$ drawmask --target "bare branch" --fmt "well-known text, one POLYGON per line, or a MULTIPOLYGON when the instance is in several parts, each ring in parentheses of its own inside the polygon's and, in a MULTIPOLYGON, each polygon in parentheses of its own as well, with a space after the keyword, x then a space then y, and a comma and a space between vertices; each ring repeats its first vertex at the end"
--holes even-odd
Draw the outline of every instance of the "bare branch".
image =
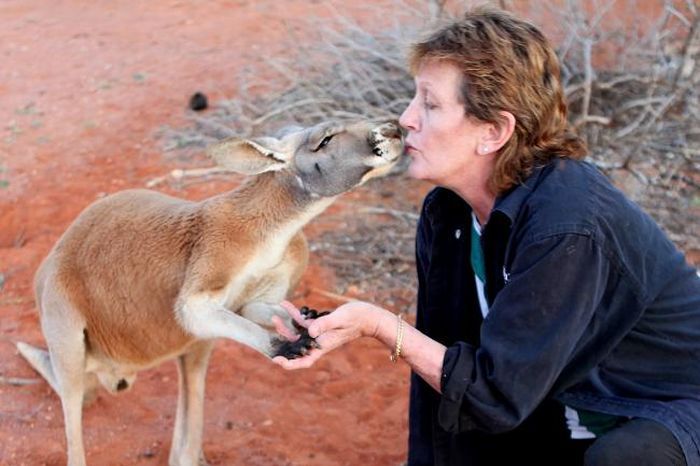
POLYGON ((42 381, 41 379, 35 378, 26 378, 10 377, 0 376, 0 384, 12 385, 17 386, 22 386, 36 384, 42 381))
POLYGON ((311 98, 309 99, 300 100, 295 102, 275 109, 257 118, 251 122, 251 126, 258 127, 270 119, 285 112, 297 109, 304 106, 315 105, 320 105, 327 104, 332 105, 335 101, 328 99, 317 99, 311 98))
POLYGON ((346 303, 350 302, 357 301, 357 299, 352 297, 331 292, 330 291, 314 287, 310 287, 310 291, 312 292, 341 303, 346 303))
POLYGON ((695 41, 696 37, 699 33, 700 14, 696 14, 690 25, 689 31, 681 50, 681 54, 682 58, 677 70, 676 75, 674 76, 672 88, 677 88, 677 87, 682 75, 685 73, 690 74, 693 70, 688 71, 689 66, 687 65, 690 63, 692 52, 691 44, 695 41))

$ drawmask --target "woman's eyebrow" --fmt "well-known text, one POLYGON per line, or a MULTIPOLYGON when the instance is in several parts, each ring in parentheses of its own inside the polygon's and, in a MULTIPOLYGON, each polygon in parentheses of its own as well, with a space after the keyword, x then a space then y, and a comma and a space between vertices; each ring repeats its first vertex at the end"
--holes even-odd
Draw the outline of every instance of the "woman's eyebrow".
POLYGON ((417 84, 417 89, 424 94, 430 94, 431 96, 435 94, 432 91, 431 86, 429 83, 425 82, 420 82, 418 83, 417 84))
POLYGON ((419 88, 427 89, 428 90, 432 88, 432 85, 430 81, 424 80, 417 80, 416 82, 416 86, 419 88))
POLYGON ((437 102, 443 100, 440 95, 430 88, 430 86, 426 86, 424 87, 423 88, 423 92, 424 96, 428 97, 433 100, 437 102))

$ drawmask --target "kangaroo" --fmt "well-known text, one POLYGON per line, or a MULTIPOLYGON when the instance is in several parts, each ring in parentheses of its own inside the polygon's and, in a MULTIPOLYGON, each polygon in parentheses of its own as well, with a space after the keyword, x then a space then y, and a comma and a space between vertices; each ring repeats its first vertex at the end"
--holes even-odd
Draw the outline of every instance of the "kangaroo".
POLYGON ((272 316, 279 316, 290 329, 293 322, 279 304, 297 284, 307 264, 308 250, 301 228, 326 208, 339 195, 375 177, 384 176, 396 165, 403 151, 402 136, 396 121, 358 121, 346 124, 326 123, 309 128, 294 130, 283 136, 254 139, 229 138, 209 147, 206 152, 223 168, 251 176, 237 189, 196 203, 143 189, 121 191, 88 205, 61 237, 37 270, 34 286, 42 330, 49 351, 17 342, 19 352, 46 380, 61 399, 67 443, 68 466, 85 465, 82 431, 82 404, 100 384, 113 393, 132 387, 137 372, 170 359, 177 360, 179 379, 177 410, 168 464, 175 466, 206 465, 202 447, 204 385, 209 356, 216 338, 228 338, 248 346, 271 358, 278 355, 295 358, 316 344, 309 336, 293 342, 277 338, 271 327, 272 316))

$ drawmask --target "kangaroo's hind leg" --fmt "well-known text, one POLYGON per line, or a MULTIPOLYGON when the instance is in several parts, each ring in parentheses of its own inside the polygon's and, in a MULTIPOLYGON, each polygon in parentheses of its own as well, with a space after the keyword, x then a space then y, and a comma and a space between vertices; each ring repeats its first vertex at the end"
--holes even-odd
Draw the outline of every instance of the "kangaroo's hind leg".
POLYGON ((214 342, 210 340, 197 342, 186 354, 180 356, 177 360, 179 381, 179 391, 175 426, 169 459, 169 466, 201 466, 207 464, 202 451, 203 417, 205 381, 209 358, 214 342))
MULTIPOLYGON (((19 352, 24 358, 47 382, 56 393, 59 394, 53 369, 51 362, 50 356, 48 351, 22 342, 17 342, 16 346, 19 352)), ((96 392, 99 386, 99 382, 94 374, 86 374, 85 387, 84 391, 83 406, 87 406, 94 402, 97 396, 96 392)))
POLYGON ((82 434, 82 405, 85 391, 86 375, 85 371, 86 363, 85 323, 82 315, 75 309, 57 286, 46 285, 42 290, 41 303, 41 327, 48 346, 48 354, 24 344, 20 350, 27 360, 44 376, 60 397, 64 416, 64 421, 67 444, 68 466, 85 466, 85 458, 82 434))

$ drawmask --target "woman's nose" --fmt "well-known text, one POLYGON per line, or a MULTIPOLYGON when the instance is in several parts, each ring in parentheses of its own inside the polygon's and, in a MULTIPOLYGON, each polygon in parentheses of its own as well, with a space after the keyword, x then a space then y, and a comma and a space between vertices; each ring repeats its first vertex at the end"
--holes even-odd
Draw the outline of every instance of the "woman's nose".
POLYGON ((414 110, 414 103, 415 99, 413 99, 406 108, 401 115, 399 119, 399 125, 403 128, 410 131, 416 131, 418 128, 418 124, 416 116, 416 112, 414 110))

